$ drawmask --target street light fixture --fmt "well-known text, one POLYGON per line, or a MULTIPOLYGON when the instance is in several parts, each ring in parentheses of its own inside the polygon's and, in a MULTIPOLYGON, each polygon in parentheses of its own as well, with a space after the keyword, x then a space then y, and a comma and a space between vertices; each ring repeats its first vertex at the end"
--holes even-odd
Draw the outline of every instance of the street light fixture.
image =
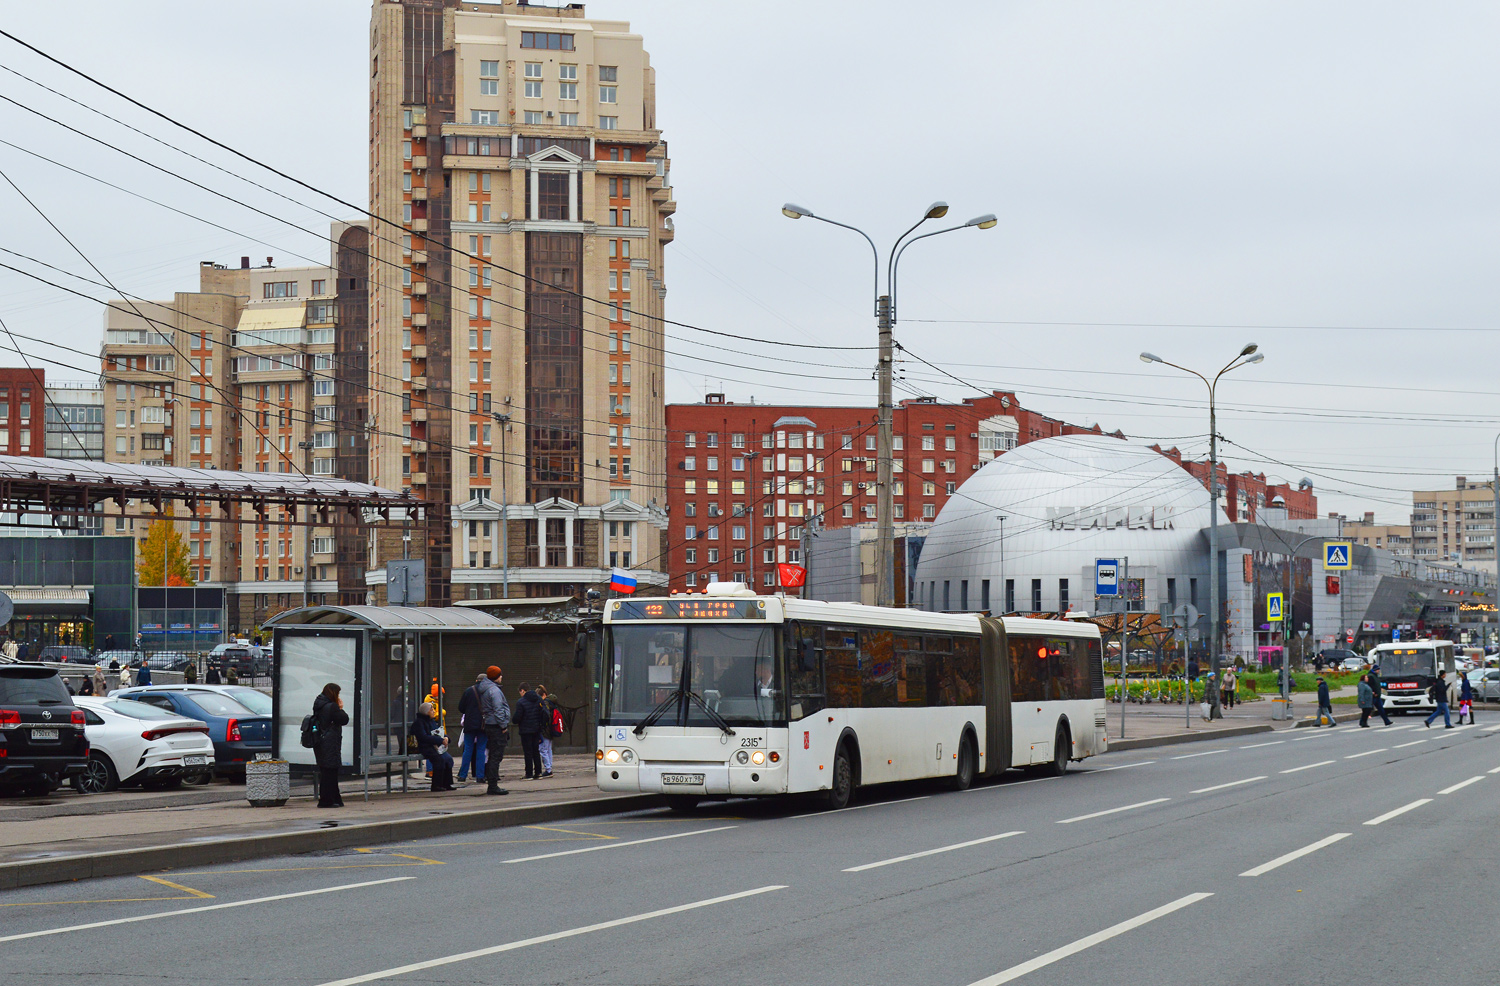
POLYGON ((794 203, 784 203, 781 214, 791 219, 811 218, 858 233, 870 245, 874 261, 874 297, 879 337, 877 430, 877 484, 876 605, 888 606, 894 605, 894 538, 892 480, 892 374, 893 352, 892 329, 895 322, 895 305, 897 263, 906 246, 917 240, 970 227, 989 229, 998 224, 997 218, 992 213, 978 216, 960 225, 907 239, 924 221, 944 217, 950 208, 945 201, 935 201, 928 207, 921 218, 897 238, 888 254, 886 292, 881 293, 879 277, 879 252, 870 236, 859 228, 817 215, 810 210, 794 203))
MULTIPOLYGON (((1196 377, 1206 384, 1209 394, 1210 440, 1210 480, 1209 487, 1211 498, 1210 527, 1210 601, 1211 627, 1210 650, 1211 668, 1216 682, 1219 678, 1221 650, 1219 636, 1221 612, 1218 585, 1218 542, 1217 531, 1219 514, 1216 409, 1215 399, 1217 383, 1225 374, 1246 365, 1262 362, 1265 355, 1258 353, 1258 344, 1250 343, 1243 347, 1239 354, 1221 369, 1211 381, 1196 371, 1169 361, 1149 352, 1140 352, 1140 359, 1147 363, 1157 363, 1177 369, 1196 377)), ((1222 718, 1222 712, 1217 696, 1210 710, 1211 718, 1222 718)))

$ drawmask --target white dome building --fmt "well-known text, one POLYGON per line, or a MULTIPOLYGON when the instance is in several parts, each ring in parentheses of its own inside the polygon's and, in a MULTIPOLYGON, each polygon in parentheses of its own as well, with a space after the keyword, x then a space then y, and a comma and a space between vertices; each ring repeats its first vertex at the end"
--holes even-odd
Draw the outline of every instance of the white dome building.
POLYGON ((1007 452, 977 471, 945 505, 928 532, 916 567, 916 603, 924 610, 987 610, 993 613, 1094 611, 1094 565, 1097 558, 1128 559, 1128 577, 1144 594, 1130 609, 1156 613, 1163 605, 1193 604, 1206 613, 1208 597, 1208 535, 1210 497, 1205 487, 1175 461, 1143 445, 1102 435, 1070 435, 1034 441, 1007 452))

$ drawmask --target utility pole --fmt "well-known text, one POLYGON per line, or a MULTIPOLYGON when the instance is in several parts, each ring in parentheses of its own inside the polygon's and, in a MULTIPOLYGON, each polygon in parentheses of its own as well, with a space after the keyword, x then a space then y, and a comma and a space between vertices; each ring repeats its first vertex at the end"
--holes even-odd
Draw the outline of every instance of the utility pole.
POLYGON ((502 451, 500 466, 501 506, 500 533, 501 537, 502 593, 504 598, 509 599, 508 568, 508 500, 506 478, 508 463, 508 450, 507 435, 511 416, 507 413, 493 412, 492 415, 499 427, 502 451))
POLYGON ((878 606, 894 606, 893 568, 894 544, 892 472, 892 357, 891 299, 889 295, 881 295, 877 302, 879 337, 877 431, 877 519, 875 564, 877 588, 875 601, 878 606))

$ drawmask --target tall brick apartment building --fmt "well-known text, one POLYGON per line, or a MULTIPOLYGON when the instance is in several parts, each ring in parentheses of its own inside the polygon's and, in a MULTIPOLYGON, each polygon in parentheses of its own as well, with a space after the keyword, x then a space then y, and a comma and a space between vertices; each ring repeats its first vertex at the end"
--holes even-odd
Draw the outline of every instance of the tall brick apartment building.
MULTIPOLYGON (((1218 468, 1220 489, 1226 514, 1231 522, 1255 522, 1260 509, 1270 505, 1285 505, 1287 519, 1317 519, 1318 506, 1311 479, 1303 478, 1297 484, 1268 482, 1266 474, 1247 472, 1231 474, 1221 460, 1218 468)), ((1208 487, 1210 464, 1206 461, 1185 460, 1177 448, 1163 449, 1159 446, 1151 446, 1178 463, 1208 487)))
POLYGON ((45 373, 43 369, 0 367, 0 455, 45 456, 44 417, 45 373))
MULTIPOLYGON (((775 563, 801 562, 804 525, 814 516, 828 529, 875 522, 876 437, 874 408, 733 404, 721 394, 709 394, 703 403, 667 405, 668 568, 672 591, 692 590, 716 579, 752 582, 763 590, 775 585, 775 563)), ((1014 393, 1000 392, 950 405, 930 399, 905 400, 896 407, 893 419, 894 521, 930 523, 966 478, 988 461, 1020 444, 1065 434, 1097 433, 1021 407, 1014 393)), ((636 560, 612 553, 610 562, 627 566, 636 560)))

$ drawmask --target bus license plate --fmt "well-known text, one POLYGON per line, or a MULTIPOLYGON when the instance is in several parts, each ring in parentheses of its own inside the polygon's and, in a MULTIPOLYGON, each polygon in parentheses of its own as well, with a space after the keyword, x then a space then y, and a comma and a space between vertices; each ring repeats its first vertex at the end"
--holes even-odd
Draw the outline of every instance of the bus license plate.
POLYGON ((689 785, 700 786, 705 784, 705 773, 663 773, 662 778, 663 785, 689 785))
POLYGON ((35 728, 31 730, 31 736, 33 740, 59 740, 59 730, 56 728, 35 728))

